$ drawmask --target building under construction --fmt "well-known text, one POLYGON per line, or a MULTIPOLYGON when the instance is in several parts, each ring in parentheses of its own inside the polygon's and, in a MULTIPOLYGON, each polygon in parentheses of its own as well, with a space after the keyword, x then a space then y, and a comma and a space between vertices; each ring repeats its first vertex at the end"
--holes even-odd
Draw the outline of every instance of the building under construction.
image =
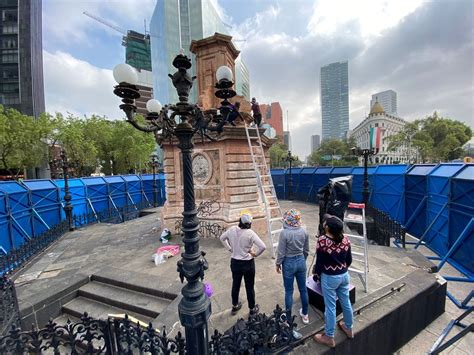
POLYGON ((150 34, 145 34, 139 33, 132 30, 127 31, 127 35, 123 37, 122 45, 126 48, 125 55, 126 63, 139 70, 143 70, 152 71, 151 59, 150 40, 150 34))

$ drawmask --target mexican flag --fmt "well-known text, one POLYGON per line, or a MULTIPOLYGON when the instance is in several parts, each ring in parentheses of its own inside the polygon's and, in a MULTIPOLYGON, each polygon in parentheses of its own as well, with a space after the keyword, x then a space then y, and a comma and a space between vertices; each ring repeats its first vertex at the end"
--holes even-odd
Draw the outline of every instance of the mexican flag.
POLYGON ((381 128, 379 127, 372 127, 374 128, 370 128, 370 148, 380 149, 381 145, 381 128))

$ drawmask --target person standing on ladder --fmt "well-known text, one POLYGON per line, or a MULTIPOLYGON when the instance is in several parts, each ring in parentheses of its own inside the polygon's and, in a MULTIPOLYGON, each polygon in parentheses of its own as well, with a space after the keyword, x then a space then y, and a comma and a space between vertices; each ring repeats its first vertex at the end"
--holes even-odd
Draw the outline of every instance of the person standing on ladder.
POLYGON ((328 346, 334 349, 335 345, 334 337, 336 321, 336 300, 339 299, 343 312, 343 318, 344 322, 338 322, 338 327, 345 333, 348 338, 353 339, 353 333, 352 329, 353 321, 353 312, 349 296, 350 280, 348 269, 352 262, 351 245, 349 240, 343 233, 343 223, 341 219, 325 213, 324 218, 323 226, 325 233, 318 238, 316 254, 316 264, 313 270, 315 277, 320 281, 325 305, 325 334, 316 334, 313 339, 317 342, 328 346))

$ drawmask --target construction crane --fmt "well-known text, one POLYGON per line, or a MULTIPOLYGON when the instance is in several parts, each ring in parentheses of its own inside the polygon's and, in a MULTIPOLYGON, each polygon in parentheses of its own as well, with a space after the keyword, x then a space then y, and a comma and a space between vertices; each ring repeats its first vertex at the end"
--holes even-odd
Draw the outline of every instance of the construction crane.
POLYGON ((105 20, 86 11, 84 11, 83 14, 101 23, 106 26, 107 26, 124 35, 125 36, 127 35, 127 31, 105 20))

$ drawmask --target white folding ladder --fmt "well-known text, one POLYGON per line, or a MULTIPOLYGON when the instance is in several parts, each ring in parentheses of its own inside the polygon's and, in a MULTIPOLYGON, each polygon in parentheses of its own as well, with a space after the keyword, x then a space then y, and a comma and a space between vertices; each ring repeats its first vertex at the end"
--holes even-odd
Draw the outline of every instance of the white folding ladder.
POLYGON ((368 274, 369 270, 368 259, 368 253, 367 232, 366 225, 365 204, 361 203, 349 203, 349 204, 344 216, 344 229, 347 230, 349 224, 357 224, 362 225, 363 235, 349 234, 345 233, 351 241, 351 250, 353 263, 349 269, 349 271, 358 275, 364 287, 365 292, 368 293, 368 274), (355 261, 357 265, 353 265, 355 261))
POLYGON ((283 228, 282 212, 278 200, 271 175, 270 169, 268 168, 259 130, 257 127, 250 127, 246 122, 245 126, 248 143, 256 176, 257 184, 261 198, 264 203, 267 222, 268 235, 271 246, 271 252, 272 258, 276 257, 277 250, 278 246, 279 236, 283 228))

